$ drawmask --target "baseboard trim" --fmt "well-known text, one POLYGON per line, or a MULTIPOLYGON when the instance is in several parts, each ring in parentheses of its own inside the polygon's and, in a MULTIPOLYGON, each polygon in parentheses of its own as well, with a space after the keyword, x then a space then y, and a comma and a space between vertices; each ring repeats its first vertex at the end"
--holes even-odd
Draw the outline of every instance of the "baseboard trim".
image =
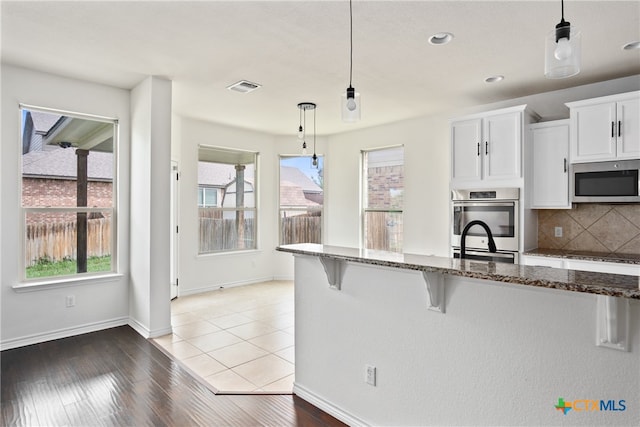
POLYGON ((120 326, 127 325, 131 319, 127 316, 108 320, 89 323, 83 325, 60 329, 43 333, 34 334, 22 337, 0 341, 0 351, 31 345, 54 340, 83 334, 120 326))
POLYGON ((149 338, 155 338, 170 334, 172 334, 172 328, 170 325, 168 328, 164 328, 151 331, 150 331, 148 339, 149 338))
POLYGON ((135 319, 130 317, 128 321, 129 326, 135 330, 139 334, 146 339, 154 338, 173 333, 172 332, 172 328, 171 326, 155 330, 151 330, 146 326, 141 323, 135 319))
POLYGON ((294 394, 306 401, 350 426, 367 426, 370 425, 358 418, 346 412, 331 402, 317 395, 299 384, 294 382, 293 391, 294 394))
POLYGON ((221 289, 222 288, 228 288, 248 285, 282 279, 276 279, 272 276, 268 277, 256 278, 247 280, 230 282, 224 283, 220 283, 202 287, 189 289, 189 290, 178 289, 179 296, 188 296, 221 289))

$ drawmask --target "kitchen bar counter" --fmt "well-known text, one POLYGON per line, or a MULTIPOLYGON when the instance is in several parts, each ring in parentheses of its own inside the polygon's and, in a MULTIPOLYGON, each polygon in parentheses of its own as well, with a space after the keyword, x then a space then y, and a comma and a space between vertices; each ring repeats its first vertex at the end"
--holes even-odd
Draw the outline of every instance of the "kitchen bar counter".
POLYGON ((580 260, 588 261, 607 262, 626 264, 635 264, 640 266, 640 254, 627 254, 605 253, 581 251, 573 251, 554 249, 549 249, 540 248, 528 251, 524 251, 524 255, 538 256, 560 258, 580 260))
POLYGON ((315 256, 327 259, 418 271, 493 281, 509 284, 539 287, 634 299, 640 299, 640 276, 600 273, 544 267, 456 259, 443 257, 408 254, 315 244, 295 244, 279 246, 276 250, 297 255, 315 256))
POLYGON ((574 411, 566 415, 555 407, 559 398, 578 403, 586 396, 606 402, 640 402, 640 378, 629 374, 640 372, 640 276, 634 275, 600 274, 556 268, 506 264, 410 254, 402 254, 314 244, 281 245, 277 251, 294 254, 295 308, 295 379, 293 393, 350 425, 556 425, 566 423, 599 426, 638 425, 640 406, 627 404, 625 411, 574 411), (521 404, 504 406, 514 400, 514 389, 521 404))

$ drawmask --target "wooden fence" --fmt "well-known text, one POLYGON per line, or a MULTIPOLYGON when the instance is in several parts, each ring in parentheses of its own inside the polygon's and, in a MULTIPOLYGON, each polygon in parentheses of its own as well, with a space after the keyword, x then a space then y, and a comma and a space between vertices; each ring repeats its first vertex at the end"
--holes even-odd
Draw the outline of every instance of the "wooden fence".
POLYGON ((295 215, 297 216, 281 217, 281 240, 282 244, 306 243, 321 243, 321 235, 322 217, 318 215, 295 215))
MULTIPOLYGON (((26 237, 25 260, 27 267, 32 266, 44 259, 53 262, 61 261, 65 259, 76 259, 77 234, 76 221, 66 221, 64 222, 56 222, 29 224, 26 227, 26 237)), ((110 255, 111 247, 111 218, 88 219, 87 241, 87 255, 100 257, 110 255)))
POLYGON ((238 229, 236 219, 226 219, 218 218, 200 217, 199 238, 199 253, 206 253, 226 250, 247 249, 255 249, 255 220, 252 218, 245 218, 243 222, 243 228, 240 230, 241 236, 238 236, 238 229))
POLYGON ((365 225, 367 230, 366 235, 367 236, 365 244, 366 248, 370 249, 401 252, 402 248, 403 224, 401 220, 401 213, 398 219, 395 213, 379 212, 367 212, 365 225))

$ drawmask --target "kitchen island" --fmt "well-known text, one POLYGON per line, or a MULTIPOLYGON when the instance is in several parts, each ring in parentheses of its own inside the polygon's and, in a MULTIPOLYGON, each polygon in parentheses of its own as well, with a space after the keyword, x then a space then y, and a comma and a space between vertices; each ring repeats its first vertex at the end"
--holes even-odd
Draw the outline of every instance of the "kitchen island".
POLYGON ((640 278, 636 276, 592 273, 542 267, 501 264, 427 256, 370 251, 354 248, 304 244, 280 246, 277 250, 295 255, 296 349, 295 393, 351 425, 547 425, 568 424, 593 425, 637 425, 640 415, 640 278), (605 401, 599 410, 581 410, 581 400, 605 401), (555 407, 560 399, 577 404, 566 415, 555 407), (616 345, 601 345, 603 340, 616 345))

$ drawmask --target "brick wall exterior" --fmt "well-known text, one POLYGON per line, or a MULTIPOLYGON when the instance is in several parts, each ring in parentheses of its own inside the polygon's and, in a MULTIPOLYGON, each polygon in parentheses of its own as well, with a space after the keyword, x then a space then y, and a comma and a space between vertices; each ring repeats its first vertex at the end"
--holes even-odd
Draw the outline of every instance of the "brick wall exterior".
POLYGON ((389 166, 368 168, 368 180, 367 184, 368 188, 368 207, 375 208, 402 208, 403 204, 402 196, 391 196, 391 189, 403 189, 403 166, 397 165, 395 166, 389 166))
MULTIPOLYGON (((23 178, 22 185, 22 207, 76 207, 77 182, 74 180, 44 179, 38 178, 23 178)), ((112 207, 112 182, 104 182, 90 181, 88 184, 88 207, 112 207)), ((31 224, 41 222, 57 222, 75 220, 75 214, 53 214, 49 213, 45 214, 38 213, 29 216, 26 223, 31 224)))

